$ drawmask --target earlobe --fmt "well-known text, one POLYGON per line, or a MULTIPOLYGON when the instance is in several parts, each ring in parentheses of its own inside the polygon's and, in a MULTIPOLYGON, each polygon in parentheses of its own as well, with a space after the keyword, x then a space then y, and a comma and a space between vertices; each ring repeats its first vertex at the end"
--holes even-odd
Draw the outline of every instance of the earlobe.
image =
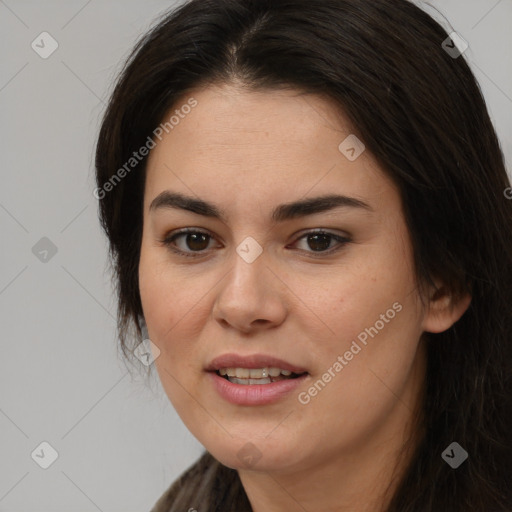
POLYGON ((470 305, 471 299, 471 295, 467 293, 460 297, 455 299, 452 294, 448 292, 444 286, 442 286, 434 291, 429 300, 428 308, 425 314, 422 327, 425 332, 434 333, 440 333, 447 330, 461 318, 470 305))

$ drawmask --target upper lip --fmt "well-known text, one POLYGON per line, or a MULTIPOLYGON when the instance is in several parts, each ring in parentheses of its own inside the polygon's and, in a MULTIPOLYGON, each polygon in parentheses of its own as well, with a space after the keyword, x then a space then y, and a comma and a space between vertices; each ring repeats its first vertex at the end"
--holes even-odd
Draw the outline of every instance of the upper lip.
POLYGON ((273 356, 264 354, 255 354, 243 356, 233 353, 227 353, 219 356, 213 359, 206 367, 206 371, 216 371, 225 368, 248 368, 253 369, 264 368, 268 368, 272 367, 290 371, 297 374, 306 373, 308 372, 303 368, 287 362, 273 356))

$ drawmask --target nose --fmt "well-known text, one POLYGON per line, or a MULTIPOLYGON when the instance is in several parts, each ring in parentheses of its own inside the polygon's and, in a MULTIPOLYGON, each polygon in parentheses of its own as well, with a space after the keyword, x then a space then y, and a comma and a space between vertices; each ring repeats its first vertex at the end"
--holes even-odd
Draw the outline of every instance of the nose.
POLYGON ((213 318, 224 327, 229 327, 247 334, 252 332, 275 327, 281 324, 287 315, 286 292, 286 287, 282 280, 276 277, 277 273, 270 267, 264 251, 255 261, 249 263, 235 253, 231 265, 231 269, 219 283, 218 293, 213 308, 213 318))

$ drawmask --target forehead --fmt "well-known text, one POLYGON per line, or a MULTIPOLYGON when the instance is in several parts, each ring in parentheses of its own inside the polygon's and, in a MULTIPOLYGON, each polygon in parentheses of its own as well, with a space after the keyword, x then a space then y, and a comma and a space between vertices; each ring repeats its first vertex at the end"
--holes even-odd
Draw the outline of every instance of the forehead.
POLYGON ((328 99, 294 90, 251 91, 233 86, 222 85, 196 90, 181 97, 164 117, 163 122, 174 116, 172 128, 169 124, 151 151, 147 165, 145 204, 146 211, 152 199, 163 190, 170 189, 205 198, 217 198, 224 203, 253 206, 311 195, 318 195, 335 192, 381 202, 386 199, 396 202, 398 196, 388 177, 382 172, 371 154, 365 150, 354 160, 348 159, 339 146, 346 140, 352 141, 353 131, 339 107, 328 99), (193 109, 183 107, 194 102, 193 109))

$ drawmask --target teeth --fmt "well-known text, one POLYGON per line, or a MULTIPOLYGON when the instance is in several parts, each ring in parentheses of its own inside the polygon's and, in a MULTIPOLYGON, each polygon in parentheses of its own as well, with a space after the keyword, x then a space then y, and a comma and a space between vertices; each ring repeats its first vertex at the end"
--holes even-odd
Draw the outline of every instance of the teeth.
POLYGON ((238 384, 269 384, 272 382, 270 378, 245 379, 231 378, 230 377, 230 382, 238 384))
POLYGON ((223 368, 219 370, 220 375, 231 377, 238 379, 243 379, 248 380, 257 379, 259 384, 263 380, 269 380, 268 377, 277 377, 280 375, 289 376, 293 373, 290 371, 274 367, 256 369, 240 368, 223 368))

